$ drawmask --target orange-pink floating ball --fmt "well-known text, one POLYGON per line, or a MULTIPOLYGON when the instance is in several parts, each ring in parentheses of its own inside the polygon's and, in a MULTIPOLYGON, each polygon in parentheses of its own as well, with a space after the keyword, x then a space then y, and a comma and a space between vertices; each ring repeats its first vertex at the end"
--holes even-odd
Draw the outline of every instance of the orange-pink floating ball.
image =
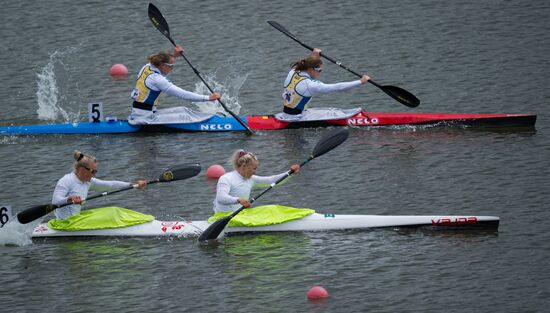
POLYGON ((112 76, 116 77, 127 76, 128 74, 128 70, 125 65, 121 64, 114 64, 110 69, 109 73, 111 77, 112 76))
POLYGON ((307 299, 310 300, 315 300, 328 298, 329 295, 328 294, 327 290, 320 286, 312 286, 307 293, 307 299))
POLYGON ((215 164, 209 167, 206 172, 206 176, 209 178, 218 178, 225 174, 225 170, 221 165, 215 164))

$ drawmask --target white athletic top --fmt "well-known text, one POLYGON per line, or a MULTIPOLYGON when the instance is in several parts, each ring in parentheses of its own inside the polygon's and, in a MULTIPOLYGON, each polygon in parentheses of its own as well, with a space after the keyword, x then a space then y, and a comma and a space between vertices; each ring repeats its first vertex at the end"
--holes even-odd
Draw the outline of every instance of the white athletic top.
POLYGON ((235 170, 222 175, 219 179, 217 185, 217 194, 213 204, 213 208, 214 212, 219 212, 234 211, 240 208, 242 206, 236 201, 240 198, 249 199, 251 190, 255 183, 260 183, 269 184, 274 183, 279 179, 285 176, 287 172, 271 176, 261 176, 253 175, 250 179, 246 179, 235 170))
MULTIPOLYGON (((305 97, 309 97, 322 94, 327 94, 335 92, 342 91, 353 88, 361 85, 361 81, 357 80, 348 82, 344 82, 332 84, 326 84, 318 80, 312 79, 308 73, 304 71, 299 71, 299 75, 307 77, 307 79, 302 80, 296 85, 295 90, 301 95, 305 97)), ((292 69, 288 74, 284 82, 284 86, 288 86, 292 77, 296 70, 292 69)))
MULTIPOLYGON (((57 183, 52 198, 52 204, 59 205, 67 203, 68 196, 78 195, 84 200, 87 196, 89 188, 96 191, 105 191, 111 189, 116 189, 128 187, 132 183, 119 181, 104 181, 93 177, 90 182, 84 182, 79 179, 74 172, 64 175, 57 183)), ((58 219, 66 219, 81 212, 81 205, 73 204, 60 208, 54 210, 55 217, 58 219)))
MULTIPOLYGON (((147 87, 148 88, 154 91, 164 92, 169 95, 177 97, 184 100, 195 102, 199 102, 208 101, 209 97, 208 95, 203 95, 188 91, 184 90, 170 82, 156 67, 149 63, 142 67, 138 75, 138 79, 146 67, 150 67, 154 72, 147 76, 144 82, 147 87)), ((135 89, 131 96, 133 100, 137 100, 138 95, 135 89)))

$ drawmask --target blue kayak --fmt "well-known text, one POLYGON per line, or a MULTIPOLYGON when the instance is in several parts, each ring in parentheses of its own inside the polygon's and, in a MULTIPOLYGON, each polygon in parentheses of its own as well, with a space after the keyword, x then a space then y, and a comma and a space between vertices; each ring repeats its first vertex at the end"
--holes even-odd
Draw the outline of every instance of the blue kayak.
MULTIPOLYGON (((209 132, 232 131, 244 131, 245 129, 238 121, 233 118, 215 116, 203 122, 191 123, 162 124, 146 125, 130 125, 127 120, 106 121, 96 122, 83 122, 55 124, 29 125, 0 127, 0 134, 9 135, 26 135, 49 134, 109 134, 126 133, 149 132, 209 132)), ((246 118, 241 119, 246 123, 246 118)))

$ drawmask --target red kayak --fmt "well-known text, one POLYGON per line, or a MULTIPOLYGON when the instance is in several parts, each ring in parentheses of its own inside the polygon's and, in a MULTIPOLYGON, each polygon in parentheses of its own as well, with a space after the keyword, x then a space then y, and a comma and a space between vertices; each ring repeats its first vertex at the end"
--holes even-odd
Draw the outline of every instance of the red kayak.
POLYGON ((272 130, 289 128, 289 129, 309 127, 338 126, 372 127, 381 126, 410 125, 430 125, 453 126, 497 127, 534 127, 537 116, 532 114, 466 114, 444 113, 404 113, 382 112, 367 112, 363 111, 349 118, 334 120, 313 121, 299 122, 288 122, 277 120, 273 115, 257 116, 248 116, 246 119, 251 129, 256 130, 272 130))

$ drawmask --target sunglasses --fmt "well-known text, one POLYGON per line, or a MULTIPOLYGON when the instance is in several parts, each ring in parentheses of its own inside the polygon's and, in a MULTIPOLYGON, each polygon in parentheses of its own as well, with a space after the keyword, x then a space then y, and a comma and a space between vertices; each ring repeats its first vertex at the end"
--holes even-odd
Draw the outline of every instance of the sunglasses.
POLYGON ((324 70, 323 69, 318 67, 314 67, 313 70, 320 73, 324 70))
POLYGON ((174 66, 174 64, 172 63, 163 63, 164 65, 170 68, 173 68, 174 66))
POLYGON ((89 171, 92 175, 96 175, 97 174, 97 170, 95 169, 91 169, 88 167, 83 165, 82 167, 89 171))

